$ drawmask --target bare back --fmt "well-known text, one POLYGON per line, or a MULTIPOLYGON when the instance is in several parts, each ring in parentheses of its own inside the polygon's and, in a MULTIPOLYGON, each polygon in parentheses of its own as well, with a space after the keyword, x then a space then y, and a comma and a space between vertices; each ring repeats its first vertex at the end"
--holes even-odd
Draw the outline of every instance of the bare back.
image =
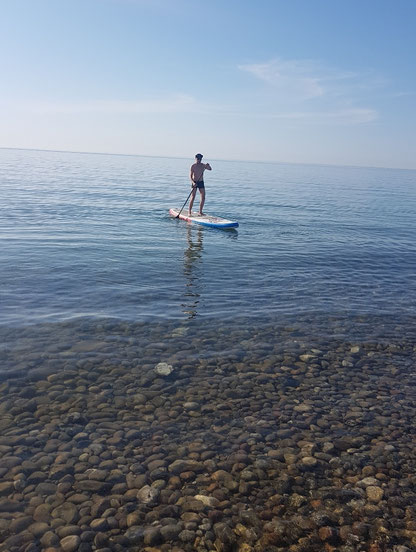
POLYGON ((203 180, 203 176, 205 169, 211 170, 209 164, 206 164, 199 162, 192 164, 190 171, 190 177, 193 182, 198 182, 203 180))

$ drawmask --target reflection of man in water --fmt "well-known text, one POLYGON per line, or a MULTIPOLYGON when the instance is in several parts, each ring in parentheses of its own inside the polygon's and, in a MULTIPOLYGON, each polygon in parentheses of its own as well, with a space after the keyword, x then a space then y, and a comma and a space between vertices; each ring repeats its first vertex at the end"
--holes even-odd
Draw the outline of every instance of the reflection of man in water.
POLYGON ((200 203, 199 214, 203 216, 203 208, 205 201, 205 187, 203 177, 204 171, 207 170, 211 171, 212 169, 209 163, 204 164, 202 161, 203 155, 199 153, 195 155, 196 162, 190 167, 190 176, 192 187, 193 189, 189 206, 189 216, 192 212, 192 208, 194 201, 196 193, 196 189, 198 188, 200 192, 200 203))
POLYGON ((186 286, 186 294, 185 292, 186 303, 181 306, 185 307, 184 313, 188 315, 190 319, 197 315, 196 309, 199 302, 200 295, 195 289, 199 281, 198 276, 195 272, 197 265, 201 262, 203 247, 203 228, 189 226, 187 229, 187 235, 188 247, 184 253, 184 273, 187 281, 186 286), (194 242, 192 232, 196 232, 196 239, 194 242))

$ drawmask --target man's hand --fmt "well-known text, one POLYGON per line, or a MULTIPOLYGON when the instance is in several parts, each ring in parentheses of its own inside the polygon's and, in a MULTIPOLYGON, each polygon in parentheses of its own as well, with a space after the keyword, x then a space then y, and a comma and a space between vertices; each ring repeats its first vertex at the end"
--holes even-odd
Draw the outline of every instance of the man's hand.
POLYGON ((209 170, 213 170, 212 169, 209 163, 206 163, 205 165, 205 169, 209 170))

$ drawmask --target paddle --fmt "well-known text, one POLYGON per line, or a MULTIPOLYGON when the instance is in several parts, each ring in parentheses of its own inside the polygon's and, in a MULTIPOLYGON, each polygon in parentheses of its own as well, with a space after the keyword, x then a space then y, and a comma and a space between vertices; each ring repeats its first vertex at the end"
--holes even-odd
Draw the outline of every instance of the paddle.
POLYGON ((180 210, 178 214, 175 218, 178 218, 189 199, 191 195, 195 188, 195 186, 196 185, 192 186, 191 192, 189 194, 185 202, 180 210))

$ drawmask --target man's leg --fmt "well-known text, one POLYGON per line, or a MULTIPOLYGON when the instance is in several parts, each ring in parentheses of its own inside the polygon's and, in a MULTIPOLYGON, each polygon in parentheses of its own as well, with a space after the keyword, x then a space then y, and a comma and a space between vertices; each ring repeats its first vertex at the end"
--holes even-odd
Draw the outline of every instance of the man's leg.
POLYGON ((205 201, 205 188, 200 188, 200 207, 199 211, 202 216, 203 214, 203 208, 205 201))
POLYGON ((196 193, 196 188, 195 186, 192 192, 189 205, 188 214, 191 215, 193 205, 196 193))

